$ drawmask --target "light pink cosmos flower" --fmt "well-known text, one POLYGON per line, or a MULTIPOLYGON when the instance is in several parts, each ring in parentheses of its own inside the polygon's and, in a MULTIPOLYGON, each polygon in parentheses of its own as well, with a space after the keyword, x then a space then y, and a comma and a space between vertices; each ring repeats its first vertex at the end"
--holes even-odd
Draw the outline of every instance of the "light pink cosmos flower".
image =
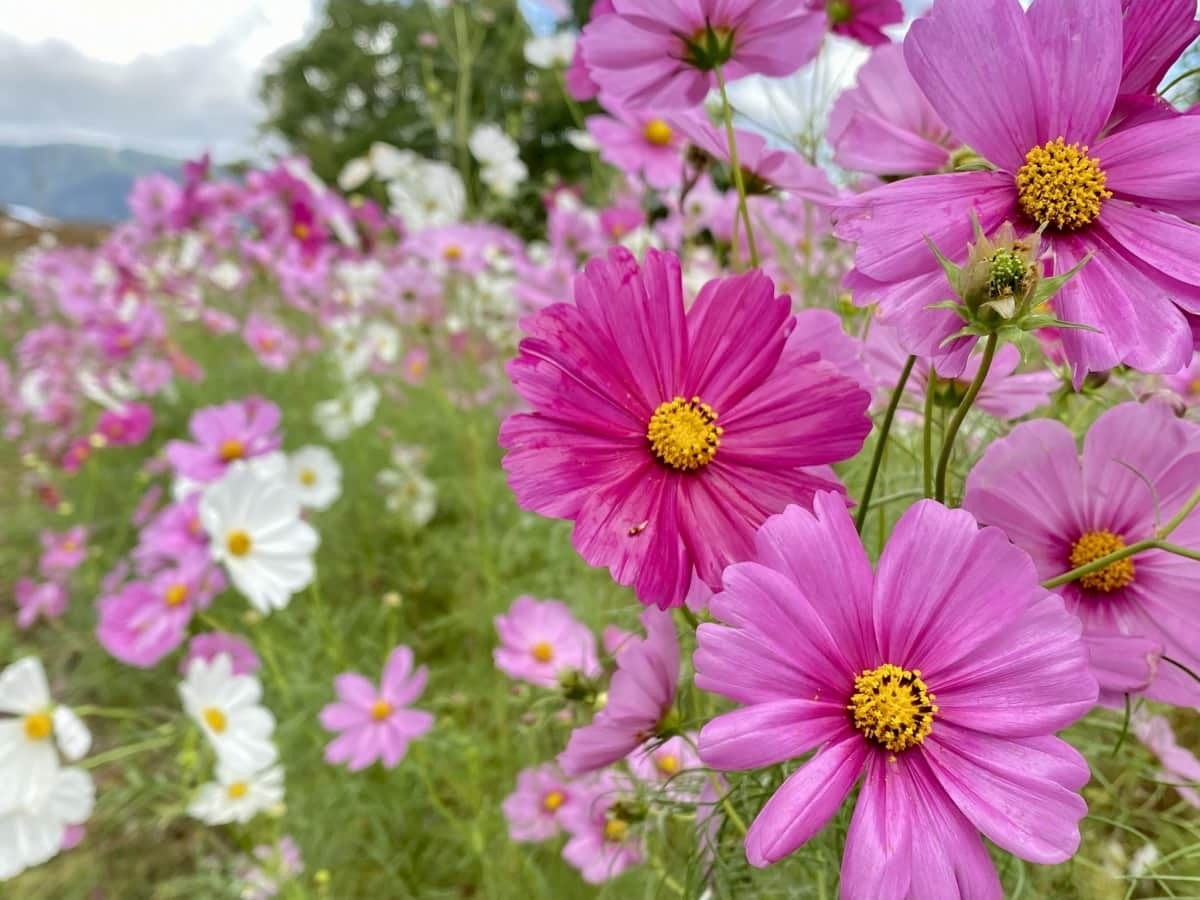
POLYGON ((602 159, 631 176, 643 178, 650 187, 660 190, 676 188, 682 183, 684 175, 683 153, 686 148, 686 139, 669 118, 660 118, 649 111, 625 110, 618 106, 611 110, 612 116, 597 115, 589 117, 586 122, 587 129, 596 141, 602 159))
POLYGON ((197 492, 163 509, 139 533, 139 541, 132 554, 140 572, 144 574, 155 571, 163 566, 183 562, 194 557, 209 559, 209 541, 200 519, 198 510, 201 494, 197 492))
POLYGON ((563 858, 578 870, 585 881, 591 884, 599 884, 614 878, 630 867, 640 864, 643 859, 642 842, 630 820, 624 817, 621 802, 623 795, 632 793, 628 779, 607 769, 590 783, 584 791, 578 791, 562 812, 561 820, 570 837, 563 849, 563 858))
POLYGON ((23 630, 30 628, 40 618, 49 621, 59 618, 65 613, 68 603, 68 597, 66 589, 60 582, 50 581, 39 584, 28 578, 19 578, 15 586, 15 599, 18 610, 16 619, 18 627, 23 630))
POLYGON ((116 594, 101 598, 98 602, 99 621, 95 634, 102 646, 115 658, 129 665, 144 668, 152 667, 183 643, 193 611, 179 592, 160 594, 150 583, 134 581, 126 585, 116 594))
POLYGON ((909 72, 901 45, 890 44, 876 48, 870 58, 858 71, 856 86, 842 93, 832 108, 827 138, 835 152, 835 161, 845 169, 883 176, 913 175, 936 172, 948 166, 956 142, 909 72))
POLYGON ((413 671, 413 654, 409 647, 399 644, 389 655, 379 690, 359 673, 349 672, 337 676, 334 683, 339 700, 323 708, 319 718, 324 729, 340 734, 326 746, 325 759, 330 764, 346 763, 350 771, 360 771, 378 760, 387 768, 395 767, 406 753, 409 742, 427 733, 433 726, 433 714, 409 707, 423 692, 428 673, 424 665, 413 671))
POLYGON ((233 462, 252 458, 278 449, 282 442, 279 434, 280 410, 276 405, 260 397, 252 396, 243 400, 201 409, 194 413, 189 424, 189 430, 195 443, 173 440, 166 445, 166 455, 177 474, 205 484, 218 479, 233 462))
POLYGON ((534 412, 511 415, 499 430, 510 483, 522 507, 549 516, 575 520, 573 544, 588 563, 607 566, 618 584, 633 585, 641 602, 665 608, 682 604, 695 572, 711 587, 719 586, 721 570, 750 547, 756 526, 789 503, 808 503, 814 492, 835 487, 800 467, 828 464, 856 454, 871 424, 864 412, 870 398, 851 380, 813 354, 786 367, 778 364, 794 324, 789 297, 777 297, 768 278, 754 272, 708 282, 685 312, 679 259, 650 250, 642 268, 625 248, 613 248, 606 260, 593 260, 575 282, 575 305, 554 304, 522 322, 528 334, 506 372, 534 412))
POLYGON ((1196 790, 1200 783, 1200 761, 1193 752, 1180 745, 1168 719, 1160 715, 1152 715, 1141 709, 1133 714, 1131 724, 1133 732, 1143 744, 1157 756, 1164 768, 1158 775, 1159 780, 1175 785, 1178 793, 1187 802, 1200 810, 1200 791, 1196 790))
POLYGON ((552 688, 558 685, 562 676, 571 672, 578 672, 589 678, 597 676, 600 670, 596 652, 596 639, 590 629, 575 618, 564 604, 555 600, 539 601, 527 595, 516 598, 508 612, 497 617, 493 620, 502 644, 492 651, 496 666, 514 679, 523 680, 542 687, 552 688))
POLYGON ((248 346, 252 349, 260 363, 266 368, 275 371, 285 371, 299 349, 299 343, 289 331, 277 323, 253 311, 247 319, 243 331, 243 337, 248 346))
POLYGON ((622 644, 616 654, 617 667, 608 689, 606 704, 588 725, 577 728, 572 732, 567 747, 558 757, 558 763, 566 774, 574 776, 600 769, 623 758, 664 729, 672 713, 679 675, 680 647, 670 613, 648 608, 640 617, 646 632, 645 638, 631 638, 622 644))
POLYGON ((1056 597, 1039 586, 1032 562, 997 529, 979 529, 970 514, 925 500, 911 507, 896 526, 874 572, 840 497, 818 496, 813 513, 794 507, 767 521, 758 533, 754 557, 725 570, 725 591, 713 598, 712 613, 727 625, 700 624, 695 658, 696 686, 732 699, 742 707, 711 720, 700 734, 700 756, 707 765, 724 770, 756 769, 816 753, 786 780, 757 815, 745 839, 750 864, 762 867, 785 858, 821 830, 862 779, 846 841, 841 877, 843 897, 963 896, 978 900, 1002 897, 1000 882, 978 832, 1019 858, 1042 863, 1064 862, 1079 848, 1078 824, 1087 808, 1077 791, 1090 779, 1086 760, 1053 734, 1083 716, 1096 701, 1097 687, 1088 670, 1078 622, 1056 597))
MULTIPOLYGON (((1198 486, 1200 467, 1200 425, 1177 419, 1166 405, 1126 403, 1109 410, 1088 430, 1080 457, 1073 434, 1064 424, 1046 419, 1024 423, 990 446, 968 477, 963 505, 983 523, 1004 529, 1014 544, 1032 556, 1040 579, 1049 579, 1155 534, 1156 529, 1174 516, 1198 486)), ((1085 639, 1093 643, 1093 666, 1110 702, 1141 685, 1129 683, 1128 667, 1147 651, 1136 643, 1159 645, 1171 659, 1200 671, 1200 611, 1196 603, 1196 564, 1183 557, 1151 549, 1055 589, 1084 624, 1085 639)), ((1145 695, 1175 705, 1200 706, 1200 687, 1187 673, 1163 660, 1145 695)), ((1173 543, 1200 548, 1200 512, 1193 512, 1169 538, 1173 543)))
POLYGON ((261 666, 261 662, 250 644, 239 636, 224 632, 215 631, 197 634, 190 640, 187 652, 180 664, 180 671, 185 674, 193 660, 200 659, 210 662, 218 655, 225 654, 230 658, 234 675, 254 674, 261 666))
POLYGON ((137 446, 147 438, 153 426, 154 415, 150 407, 143 404, 128 404, 119 410, 108 410, 101 415, 95 431, 104 437, 108 444, 114 446, 137 446))
POLYGON ((635 778, 657 789, 663 790, 670 799, 681 802, 697 802, 702 786, 708 779, 701 771, 701 763, 694 743, 696 737, 694 733, 687 736, 677 735, 660 742, 652 741, 634 750, 627 758, 629 769, 635 778))
POLYGON ((1166 378, 1165 382, 1168 388, 1181 398, 1187 406, 1192 407, 1200 405, 1200 353, 1196 353, 1190 364, 1179 372, 1166 378))
POLYGON ((62 532, 43 531, 40 536, 42 552, 39 562, 39 569, 46 578, 61 579, 73 572, 87 557, 88 528, 80 524, 62 532))
POLYGON ((908 68, 936 111, 956 136, 995 169, 918 177, 880 187, 843 205, 837 235, 858 244, 851 286, 858 302, 878 302, 889 320, 910 319, 913 353, 932 356, 961 323, 953 311, 926 308, 947 297, 945 278, 926 240, 960 263, 973 236, 972 213, 989 236, 1006 220, 1027 233, 1046 223, 1042 244, 1054 273, 1065 273, 1092 255, 1090 260, 1050 303, 1061 319, 1095 329, 1065 329, 1060 337, 1078 385, 1089 371, 1106 371, 1122 362, 1144 372, 1171 373, 1188 363, 1193 347, 1185 312, 1200 313, 1200 227, 1190 221, 1200 219, 1200 119, 1181 115, 1105 133, 1122 82, 1121 0, 1040 0, 1025 13, 1018 0, 938 0, 930 14, 914 23, 904 44, 908 68))
POLYGON ((816 56, 825 30, 822 18, 794 0, 613 0, 614 13, 593 19, 581 34, 580 47, 590 76, 608 94, 632 107, 655 107, 669 112, 699 105, 716 83, 714 71, 719 65, 728 81, 756 73, 772 76, 788 75, 816 56))
POLYGON ((830 30, 835 33, 858 41, 868 46, 886 45, 891 40, 883 30, 886 26, 902 23, 904 19, 904 9, 900 0, 807 0, 808 6, 815 11, 825 13, 830 30))
POLYGON ((541 842, 555 837, 561 829, 560 821, 564 806, 574 798, 577 788, 573 782, 563 776, 554 763, 546 763, 537 767, 524 769, 518 774, 516 789, 506 797, 502 804, 502 810, 508 825, 509 838, 516 842, 541 842))

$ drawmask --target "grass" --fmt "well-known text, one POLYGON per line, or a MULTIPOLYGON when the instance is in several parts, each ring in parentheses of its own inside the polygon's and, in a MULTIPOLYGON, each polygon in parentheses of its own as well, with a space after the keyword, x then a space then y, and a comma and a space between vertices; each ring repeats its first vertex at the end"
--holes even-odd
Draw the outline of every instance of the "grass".
MULTIPOLYGON (((375 422, 333 447, 344 469, 344 496, 313 521, 322 535, 316 582, 284 610, 258 622, 233 591, 217 599, 202 623, 247 634, 264 660, 265 701, 279 719, 277 738, 287 774, 286 813, 241 827, 207 828, 183 814, 191 790, 207 778, 210 757, 179 708, 174 657, 150 672, 119 665, 102 653, 91 634, 100 580, 137 538, 129 516, 150 481, 142 464, 169 439, 183 435, 195 407, 260 393, 282 406, 286 449, 324 442, 311 422, 311 406, 337 392, 333 374, 314 361, 282 376, 263 371, 235 337, 218 339, 181 328, 177 338, 209 374, 200 384, 183 383, 173 403, 158 402, 155 432, 143 448, 100 451, 64 488, 68 511, 50 513, 21 488, 26 467, 11 444, 0 444, 0 597, 12 597, 12 581, 35 568, 39 530, 81 522, 91 525, 93 552, 72 583, 72 606, 64 621, 21 634, 6 615, 0 627, 0 659, 41 655, 63 702, 110 712, 88 718, 96 737, 98 802, 84 844, 8 885, 4 895, 39 900, 237 897, 234 870, 252 846, 290 833, 302 848, 307 871, 284 888, 284 898, 486 898, 528 900, 700 897, 705 884, 690 810, 669 810, 656 817, 648 863, 601 888, 589 888, 559 857, 562 840, 535 846, 510 843, 499 807, 520 768, 549 759, 563 746, 568 730, 548 696, 513 684, 492 666, 493 618, 522 593, 564 599, 589 626, 634 625, 638 609, 630 594, 581 562, 571 549, 569 525, 524 514, 516 508, 500 470, 495 409, 460 410, 446 399, 485 383, 478 365, 447 358, 435 361, 437 376, 421 387, 387 388, 375 422), (325 764, 317 713, 332 697, 332 678, 350 668, 376 679, 390 647, 407 642, 432 673, 420 705, 436 713, 436 727, 396 769, 352 774, 325 764), (412 532, 385 511, 374 481, 394 439, 428 448, 428 471, 438 486, 438 514, 427 528, 412 532)), ((1122 715, 1100 711, 1069 734, 1094 765, 1083 847, 1072 863, 1048 869, 996 854, 1009 897, 1091 900, 1200 896, 1200 823, 1171 787, 1155 782, 1152 758, 1132 736, 1121 738, 1122 715), (1152 841, 1160 857, 1146 879, 1123 879, 1127 858, 1152 841)), ((765 872, 747 868, 730 826, 721 831, 722 852, 712 871, 713 898, 834 898, 849 806, 817 839, 785 862, 765 872)), ((875 551, 910 498, 886 499, 919 483, 920 433, 901 427, 887 457, 866 534, 875 551)), ((779 771, 739 778, 731 802, 748 822, 783 776, 779 771)), ((714 699, 684 688, 684 720, 697 728, 717 707, 714 699)), ((1074 401, 1064 417, 1080 428, 1103 404, 1094 398, 1074 401)), ((1175 716, 1181 741, 1195 746, 1200 736, 1195 717, 1175 716)), ((861 486, 870 446, 843 473, 854 490, 861 486)))

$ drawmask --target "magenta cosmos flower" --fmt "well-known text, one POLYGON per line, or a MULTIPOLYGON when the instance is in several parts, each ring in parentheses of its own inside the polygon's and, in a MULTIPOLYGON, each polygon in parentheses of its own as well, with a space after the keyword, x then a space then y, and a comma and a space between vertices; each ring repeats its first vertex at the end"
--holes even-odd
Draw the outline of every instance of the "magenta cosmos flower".
POLYGON ((776 297, 771 281, 758 272, 708 282, 686 312, 677 256, 648 250, 643 269, 625 248, 613 248, 606 260, 593 260, 575 281, 575 305, 555 304, 523 322, 527 335, 506 372, 534 413, 510 415, 499 431, 510 483, 522 506, 544 515, 575 520, 573 544, 588 563, 607 566, 618 584, 633 585, 641 602, 665 608, 682 604, 695 570, 710 587, 719 586, 721 569, 750 549, 755 527, 789 503, 808 503, 815 491, 834 486, 801 468, 843 460, 858 452, 871 425, 865 413, 869 397, 855 383, 813 355, 787 367, 777 365, 794 322, 789 297, 776 297))
POLYGON ((558 763, 566 774, 574 776, 600 769, 625 757, 664 729, 672 715, 678 680, 680 659, 679 644, 670 613, 649 608, 642 613, 641 620, 646 630, 646 638, 631 637, 622 642, 616 653, 617 669, 608 688, 606 705, 596 714, 591 724, 573 730, 566 748, 558 757, 558 763))
POLYGON ((889 318, 923 319, 922 340, 908 349, 921 355, 934 355, 943 339, 958 329, 958 319, 946 310, 927 310, 928 305, 946 299, 946 281, 926 244, 927 238, 951 258, 961 259, 972 236, 972 212, 989 235, 1007 220, 1030 232, 1045 224, 1043 247, 1056 274, 1068 271, 1091 255, 1091 259, 1051 302, 1060 318, 1093 328, 1064 330, 1061 341, 1077 378, 1124 363, 1146 372, 1176 372, 1191 358, 1191 336, 1184 312, 1200 313, 1200 227, 1185 220, 1200 218, 1200 118, 1180 116, 1104 133, 1121 87, 1123 54, 1120 0, 1040 0, 1026 14, 1017 0, 938 0, 929 16, 914 23, 904 47, 909 70, 944 123, 994 169, 915 178, 876 189, 843 206, 837 234, 858 244, 853 285, 860 301, 877 300, 889 318))
POLYGON ((23 630, 30 628, 40 617, 48 622, 62 616, 67 609, 68 599, 66 588, 60 583, 53 581, 37 583, 28 578, 19 578, 15 586, 15 599, 18 611, 16 619, 18 627, 23 630))
POLYGON ((542 687, 552 688, 558 685, 562 676, 575 671, 589 678, 598 675, 600 670, 594 633, 574 617, 565 605, 555 600, 539 601, 527 595, 516 599, 507 613, 496 617, 494 623, 502 644, 493 651, 495 665, 512 678, 526 681, 542 687))
POLYGON ((715 71, 719 66, 728 81, 756 73, 771 76, 788 75, 816 56, 824 33, 822 17, 795 0, 613 0, 613 13, 596 18, 584 29, 579 45, 591 78, 600 85, 603 92, 633 107, 655 106, 670 112, 699 105, 716 83, 715 71))
MULTIPOLYGON (((1046 419, 1020 424, 1011 434, 991 445, 968 477, 964 504, 981 522, 1003 528, 1015 544, 1032 556, 1041 579, 1049 579, 1148 537, 1178 512, 1198 486, 1200 467, 1200 425, 1177 419, 1164 403, 1126 403, 1107 411, 1088 431, 1080 458, 1073 435, 1063 424, 1046 419)), ((1196 562, 1154 549, 1131 557, 1056 589, 1083 622, 1085 638, 1134 637, 1160 643, 1167 657, 1200 671, 1200 608, 1197 604, 1196 562)), ((1179 705, 1200 706, 1200 685, 1176 666, 1163 662, 1145 693, 1150 698, 1179 705)), ((1104 641, 1092 654, 1103 688, 1120 693, 1129 687, 1104 675, 1110 669, 1122 670, 1122 660, 1107 658, 1109 652, 1121 653, 1121 642, 1104 641)), ((1200 511, 1195 512, 1169 537, 1173 543, 1200 548, 1200 511)))
POLYGON ((903 22, 904 10, 900 0, 807 0, 810 9, 824 12, 831 31, 870 46, 887 44, 891 39, 881 30, 887 26, 903 22))
POLYGON ((1089 779, 1088 765, 1076 751, 1052 735, 1085 714, 1098 696, 1075 620, 1057 597, 1039 587, 1033 563, 997 529, 979 529, 970 514, 922 500, 900 518, 874 573, 840 496, 820 494, 812 513, 793 506, 760 529, 753 560, 731 566, 711 611, 727 625, 701 624, 695 656, 696 685, 743 705, 709 722, 700 732, 700 756, 706 764, 722 770, 754 769, 816 753, 787 779, 761 810, 746 836, 747 859, 758 867, 778 861, 811 838, 831 819, 855 784, 862 779, 842 863, 842 897, 962 896, 978 900, 1002 897, 999 880, 978 831, 1019 858, 1041 863, 1063 862, 1078 849, 1078 823, 1087 808, 1078 791, 1089 779))
POLYGON ((386 769, 396 766, 405 754, 410 741, 423 736, 433 727, 433 716, 429 712, 408 708, 423 692, 428 673, 424 665, 413 671, 413 655, 410 648, 400 644, 389 655, 379 690, 361 674, 349 672, 338 675, 334 682, 339 701, 323 707, 319 720, 326 730, 341 733, 325 747, 325 760, 331 764, 346 763, 350 771, 359 771, 380 759, 386 769))
POLYGON ((173 440, 166 445, 166 456, 178 475, 203 483, 217 480, 234 461, 252 458, 277 449, 282 445, 279 433, 280 411, 276 405, 260 397, 249 397, 244 400, 202 409, 194 413, 189 424, 189 430, 195 443, 173 440))
POLYGON ((518 773, 516 789, 502 802, 502 811, 507 822, 510 839, 517 842, 541 842, 555 837, 561 829, 561 819, 564 806, 573 800, 578 789, 565 777, 554 763, 546 763, 535 768, 527 768, 518 773))

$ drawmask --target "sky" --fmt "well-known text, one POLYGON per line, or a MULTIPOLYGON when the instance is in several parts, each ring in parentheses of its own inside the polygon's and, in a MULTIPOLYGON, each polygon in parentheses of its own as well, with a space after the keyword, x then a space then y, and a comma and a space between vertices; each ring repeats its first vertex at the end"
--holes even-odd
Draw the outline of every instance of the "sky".
POLYGON ((264 114, 257 96, 258 77, 265 63, 283 48, 302 40, 315 23, 318 0, 0 0, 0 143, 75 142, 136 149, 182 158, 210 149, 222 161, 256 154, 256 126, 264 114))

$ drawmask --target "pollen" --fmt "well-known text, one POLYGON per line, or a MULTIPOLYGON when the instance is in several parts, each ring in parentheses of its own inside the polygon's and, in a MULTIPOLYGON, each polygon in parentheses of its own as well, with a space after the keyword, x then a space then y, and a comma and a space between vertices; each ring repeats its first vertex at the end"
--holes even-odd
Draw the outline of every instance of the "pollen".
POLYGON ((233 438, 223 440, 219 448, 219 455, 222 461, 229 462, 243 458, 245 454, 245 446, 241 440, 233 438))
POLYGON ((652 118, 644 126, 643 133, 647 142, 655 146, 664 147, 670 144, 674 136, 673 128, 661 119, 652 118))
POLYGON ((662 775, 669 777, 674 775, 680 771, 680 760, 677 755, 668 753, 656 757, 655 762, 655 766, 662 775))
POLYGON ((236 800, 245 797, 249 789, 249 785, 243 781, 238 781, 229 785, 227 789, 228 796, 232 799, 236 800))
POLYGON ((1025 286, 1029 275, 1029 266, 1019 254, 1007 249, 1000 249, 995 253, 990 262, 988 282, 987 288, 990 297, 997 298, 1021 293, 1025 286))
POLYGON ((1060 138, 1032 149, 1026 155, 1026 162, 1017 172, 1018 201, 1024 213, 1035 223, 1044 223, 1056 230, 1066 232, 1075 231, 1094 223, 1099 216, 1103 205, 1113 194, 1106 189, 1107 177, 1097 159, 1088 155, 1089 147, 1066 143, 1060 138))
POLYGON ((24 729, 26 737, 32 741, 42 741, 49 737, 53 729, 52 717, 47 712, 38 712, 27 715, 24 719, 24 729))
POLYGON ((203 719, 212 731, 219 734, 224 732, 227 727, 227 719, 224 713, 220 710, 214 707, 206 707, 202 712, 203 719))
POLYGON ((392 711, 392 705, 387 701, 381 698, 376 700, 371 707, 371 716, 373 720, 379 722, 388 718, 392 711))
POLYGON ((543 809, 547 812, 554 813, 562 806, 566 799, 565 794, 559 790, 552 790, 544 796, 542 803, 543 809))
POLYGON ((444 259, 449 262, 454 262, 460 260, 463 255, 463 250, 458 244, 450 244, 445 247, 443 254, 444 259))
POLYGON ((694 471, 710 463, 717 452, 724 429, 716 425, 717 413, 697 396, 688 401, 676 396, 672 401, 662 403, 655 411, 648 425, 647 434, 651 450, 659 461, 680 471, 694 471))
POLYGON ((227 547, 230 553, 236 557, 243 557, 249 553, 253 544, 251 537, 245 530, 237 529, 230 532, 227 536, 227 547))
POLYGON ((627 837, 629 828, 628 824, 625 820, 618 818, 611 818, 606 821, 604 828, 604 839, 609 842, 616 843, 623 842, 627 837))
POLYGON ((864 670, 854 681, 854 691, 848 707, 852 714, 855 727, 868 738, 894 754, 920 745, 931 732, 933 719, 939 708, 933 703, 935 698, 921 679, 919 670, 907 670, 891 664, 884 664, 874 669, 864 670))
POLYGON ((311 229, 304 223, 298 222, 293 225, 293 234, 295 238, 302 241, 307 239, 311 234, 311 229))
MULTIPOLYGON (((1083 566, 1126 547, 1123 538, 1107 530, 1089 531, 1079 538, 1073 546, 1069 557, 1072 568, 1083 566)), ((1085 590, 1100 593, 1111 593, 1126 587, 1134 581, 1135 566, 1132 558, 1125 558, 1086 575, 1079 579, 1080 586, 1085 590)))
POLYGON ((554 653, 552 645, 545 641, 539 641, 532 646, 530 653, 534 660, 540 663, 548 663, 552 661, 554 657, 554 653))
POLYGON ((170 586, 166 591, 164 596, 167 606, 176 607, 182 604, 187 598, 189 592, 186 584, 181 583, 177 583, 170 586))
POLYGON ((304 468, 299 474, 299 481, 304 485, 310 487, 316 483, 317 479, 316 472, 310 468, 304 468))

